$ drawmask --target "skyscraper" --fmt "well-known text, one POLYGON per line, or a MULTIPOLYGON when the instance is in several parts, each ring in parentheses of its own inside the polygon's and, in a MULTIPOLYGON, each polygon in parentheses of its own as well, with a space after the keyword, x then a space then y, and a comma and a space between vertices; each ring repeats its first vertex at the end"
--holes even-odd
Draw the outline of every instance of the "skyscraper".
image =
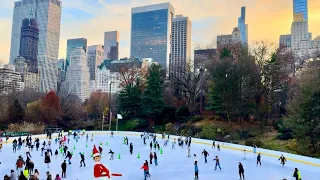
POLYGON ((68 67, 70 64, 70 56, 77 47, 81 47, 84 51, 86 54, 87 50, 87 39, 83 38, 78 38, 76 39, 68 39, 67 42, 67 51, 66 60, 65 71, 67 71, 68 67))
POLYGON ((241 7, 241 15, 238 19, 238 29, 239 27, 241 41, 243 45, 247 45, 248 43, 248 24, 247 26, 245 19, 246 21, 246 7, 241 7))
POLYGON ((23 19, 33 18, 35 19, 39 29, 38 56, 38 68, 40 68, 41 76, 41 90, 45 92, 52 90, 56 90, 57 83, 57 72, 56 67, 58 59, 59 49, 60 32, 61 12, 61 8, 62 4, 60 0, 21 0, 14 2, 13 20, 12 27, 11 45, 10 54, 10 64, 13 64, 15 59, 19 56, 21 31, 22 23, 23 19), (30 12, 34 12, 34 17, 30 17, 30 12))
POLYGON ((34 73, 38 73, 38 64, 37 60, 38 56, 38 49, 39 31, 38 26, 35 19, 24 19, 22 23, 21 32, 20 42, 19 55, 20 56, 24 58, 27 64, 29 71, 34 73))
POLYGON ((90 95, 90 76, 89 69, 87 65, 87 57, 85 52, 83 48, 82 47, 78 47, 73 50, 69 57, 70 59, 70 65, 68 70, 66 73, 66 79, 62 84, 62 90, 66 92, 68 94, 74 94, 78 96, 82 101, 85 101, 90 95))
POLYGON ((89 69, 90 75, 90 80, 95 80, 96 78, 96 71, 98 66, 103 62, 104 58, 104 46, 100 45, 95 45, 93 46, 89 46, 88 49, 87 57, 88 59, 87 61, 89 69))
POLYGON ((170 41, 171 35, 172 21, 175 14, 174 9, 170 3, 161 3, 163 4, 158 4, 140 7, 132 8, 131 23, 131 57, 151 58, 155 61, 159 63, 164 69, 169 69, 169 60, 171 49, 170 41))
POLYGON ((189 18, 181 15, 177 15, 173 20, 172 27, 172 34, 171 47, 170 66, 169 70, 170 72, 170 76, 175 76, 182 72, 180 71, 185 71, 187 67, 187 65, 189 65, 193 67, 193 65, 191 61, 191 22, 189 18))
POLYGON ((111 59, 118 60, 119 58, 119 32, 117 31, 111 31, 109 32, 105 32, 104 37, 104 58, 107 59, 111 59))
POLYGON ((303 15, 303 19, 306 21, 308 21, 308 0, 293 0, 293 15, 295 18, 295 14, 301 14, 303 15))

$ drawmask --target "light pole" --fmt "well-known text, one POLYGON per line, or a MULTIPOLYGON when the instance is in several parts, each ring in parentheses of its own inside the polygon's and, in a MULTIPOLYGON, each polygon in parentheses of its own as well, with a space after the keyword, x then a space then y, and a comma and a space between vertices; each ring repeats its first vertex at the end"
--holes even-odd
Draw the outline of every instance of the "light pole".
POLYGON ((109 131, 111 131, 111 119, 112 121, 111 114, 111 86, 113 82, 111 81, 110 80, 109 89, 109 116, 108 114, 109 118, 108 117, 109 121, 109 131))

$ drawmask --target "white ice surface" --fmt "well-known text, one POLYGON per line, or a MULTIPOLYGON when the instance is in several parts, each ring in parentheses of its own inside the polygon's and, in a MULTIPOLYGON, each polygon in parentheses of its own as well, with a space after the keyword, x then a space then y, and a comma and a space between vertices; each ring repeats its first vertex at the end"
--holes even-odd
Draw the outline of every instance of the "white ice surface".
MULTIPOLYGON (((193 154, 197 154, 200 180, 238 180, 238 163, 242 161, 245 171, 245 180, 281 180, 286 177, 289 180, 295 179, 292 176, 294 168, 297 167, 301 172, 303 180, 320 180, 320 168, 315 166, 307 165, 288 161, 283 168, 277 158, 272 157, 262 156, 262 166, 256 166, 256 156, 252 153, 246 153, 247 159, 244 161, 244 152, 221 148, 221 151, 213 150, 211 146, 199 144, 191 143, 191 151, 192 157, 188 158, 186 145, 182 148, 177 145, 175 150, 171 150, 171 142, 169 142, 167 147, 163 147, 163 154, 157 151, 158 159, 158 166, 150 165, 151 180, 190 180, 194 179, 194 161, 193 154), (216 155, 219 156, 222 170, 214 170, 215 161, 211 161, 216 155), (204 164, 204 159, 201 153, 205 149, 209 152, 208 163, 204 164)), ((77 144, 72 138, 68 146, 70 151, 75 146, 74 155, 71 161, 72 165, 67 165, 67 180, 94 180, 93 173, 93 169, 94 161, 90 158, 94 143, 98 147, 101 141, 103 144, 102 163, 110 169, 112 173, 122 173, 123 177, 112 177, 112 180, 143 180, 143 171, 141 168, 145 160, 149 160, 149 143, 151 139, 147 140, 147 146, 143 146, 143 140, 136 136, 128 136, 129 142, 134 144, 133 155, 129 154, 129 146, 123 144, 123 136, 117 135, 111 138, 109 135, 96 135, 93 142, 90 141, 91 133, 89 137, 88 147, 85 146, 86 142, 85 137, 82 137, 77 144), (86 157, 86 167, 79 167, 80 157, 79 152, 84 152, 86 157), (115 152, 115 159, 111 161, 109 159, 109 148, 115 152), (137 158, 138 153, 140 153, 141 159, 137 158), (120 152, 121 159, 117 159, 120 152), (108 146, 104 145, 108 140, 108 146)), ((44 157, 40 156, 41 152, 34 149, 31 153, 35 165, 35 169, 39 169, 41 179, 45 179, 45 172, 50 171, 53 177, 59 173, 61 177, 61 170, 60 166, 64 159, 60 152, 57 160, 54 155, 54 151, 59 147, 53 140, 52 150, 53 154, 52 161, 49 170, 44 162, 44 157)), ((15 154, 12 153, 12 143, 5 144, 0 155, 0 178, 2 179, 5 174, 10 174, 10 170, 15 168, 15 162, 20 154, 26 159, 24 148, 15 154)), ((163 146, 163 140, 157 138, 158 142, 163 146)), ((45 139, 40 139, 41 144, 45 139)))

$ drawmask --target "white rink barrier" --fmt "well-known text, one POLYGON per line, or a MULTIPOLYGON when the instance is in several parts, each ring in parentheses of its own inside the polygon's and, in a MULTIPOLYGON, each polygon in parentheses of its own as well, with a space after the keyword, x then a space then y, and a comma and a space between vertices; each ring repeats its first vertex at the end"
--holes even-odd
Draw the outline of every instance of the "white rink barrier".
MULTIPOLYGON (((282 155, 284 155, 285 156, 287 160, 293 161, 299 163, 320 167, 320 159, 313 158, 304 156, 287 153, 278 151, 269 150, 267 149, 257 148, 256 153, 260 153, 265 156, 268 156, 278 158, 282 155)), ((229 143, 216 141, 216 146, 219 142, 221 148, 224 148, 239 151, 253 152, 253 147, 246 146, 237 144, 233 144, 229 143)), ((119 135, 124 136, 138 136, 140 137, 143 132, 118 131, 114 131, 115 136, 119 135)), ((207 140, 195 138, 192 138, 192 143, 200 144, 212 147, 212 140, 207 140)), ((106 135, 110 136, 110 132, 108 131, 86 131, 86 133, 98 135, 106 135)), ((43 135, 32 135, 33 139, 37 137, 40 139, 44 139, 46 138, 46 134, 41 134, 43 135)), ((13 137, 9 138, 8 143, 12 143, 13 139, 17 139, 20 137, 13 137)), ((180 136, 170 135, 170 139, 178 138, 180 136)), ((51 135, 53 139, 59 134, 55 133, 51 135)), ((157 134, 157 138, 161 138, 163 134, 157 134)), ((6 142, 5 138, 1 138, 4 144, 6 142)), ((21 136, 22 140, 26 138, 26 136, 21 136)), ((67 131, 62 134, 67 135, 67 131)), ((167 134, 166 137, 167 139, 167 134)))

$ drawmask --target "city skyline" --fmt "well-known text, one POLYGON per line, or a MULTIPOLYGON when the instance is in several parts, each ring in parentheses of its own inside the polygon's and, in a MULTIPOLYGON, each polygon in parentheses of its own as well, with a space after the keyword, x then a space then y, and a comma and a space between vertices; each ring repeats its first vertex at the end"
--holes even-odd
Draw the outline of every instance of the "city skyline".
MULTIPOLYGON (((237 17, 239 17, 239 7, 246 6, 247 13, 246 22, 250 26, 249 37, 249 46, 253 41, 260 40, 268 40, 277 43, 280 34, 290 34, 290 27, 292 20, 292 0, 281 1, 271 0, 268 3, 261 0, 229 0, 228 3, 233 5, 225 6, 226 2, 220 2, 216 0, 199 0, 195 2, 194 0, 183 0, 188 3, 181 3, 181 0, 171 0, 167 1, 151 0, 125 0, 117 1, 113 0, 109 1, 102 0, 82 1, 74 4, 75 0, 62 0, 62 14, 61 35, 59 53, 59 58, 65 58, 66 50, 66 40, 69 39, 83 37, 88 39, 89 45, 103 44, 104 31, 117 30, 121 33, 119 57, 129 57, 130 53, 130 24, 131 8, 158 3, 170 2, 176 10, 176 14, 183 14, 189 17, 193 23, 192 34, 192 50, 200 45, 205 48, 209 45, 213 45, 216 36, 222 34, 228 34, 237 22, 237 17), (272 8, 273 12, 267 12, 272 8), (279 27, 277 28, 268 28, 269 27, 279 27)), ((8 63, 10 51, 10 41, 13 10, 13 1, 5 1, 0 8, 0 22, 3 26, 0 27, 0 51, 1 49, 0 60, 4 63, 8 63)), ((316 0, 309 0, 308 5, 309 15, 308 19, 309 23, 309 31, 315 36, 320 35, 320 17, 320 12, 315 9, 320 6, 320 2, 316 0)))

